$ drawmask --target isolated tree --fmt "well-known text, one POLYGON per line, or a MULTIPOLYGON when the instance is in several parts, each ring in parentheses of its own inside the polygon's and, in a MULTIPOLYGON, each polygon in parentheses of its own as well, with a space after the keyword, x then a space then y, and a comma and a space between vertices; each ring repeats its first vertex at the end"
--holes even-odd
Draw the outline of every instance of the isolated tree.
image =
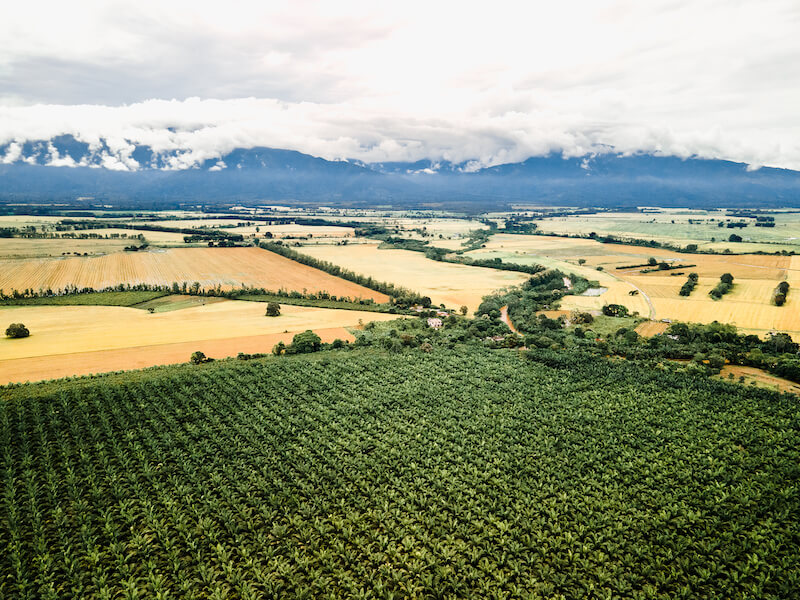
POLYGON ((321 345, 321 338, 311 330, 306 330, 305 332, 294 335, 291 346, 295 352, 299 354, 315 352, 319 350, 321 345))
POLYGON ((731 234, 729 237, 728 241, 731 242, 742 242, 742 237, 736 234, 731 234))
POLYGON ((190 362, 195 365, 207 362, 208 359, 204 353, 200 351, 196 351, 192 353, 190 358, 190 362))
POLYGON ((724 273, 720 278, 720 282, 727 284, 732 284, 734 279, 734 277, 729 273, 724 273))
POLYGON ((465 317, 468 311, 468 307, 466 305, 462 305, 460 308, 460 314, 465 317))
POLYGON ((12 338, 24 338, 29 336, 30 332, 24 324, 20 323, 13 323, 8 326, 5 333, 7 337, 12 338))
POLYGON ((648 260, 648 265, 653 266, 654 266, 658 263, 657 262, 656 258, 652 257, 651 256, 648 260))
POLYGON ((583 265, 586 263, 586 259, 582 258, 578 259, 578 264, 582 266, 583 265))
POLYGON ((275 317, 280 316, 280 307, 279 303, 275 302, 268 302, 266 310, 266 316, 275 317))

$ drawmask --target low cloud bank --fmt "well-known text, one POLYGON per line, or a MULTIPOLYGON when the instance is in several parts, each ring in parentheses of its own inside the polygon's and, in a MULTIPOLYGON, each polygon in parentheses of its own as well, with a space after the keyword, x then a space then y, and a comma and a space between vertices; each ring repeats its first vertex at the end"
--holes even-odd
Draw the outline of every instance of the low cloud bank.
MULTIPOLYGON (((514 162, 555 152, 574 157, 603 152, 635 153, 734 160, 754 167, 769 166, 800 169, 800 149, 791 128, 779 133, 769 129, 745 128, 730 131, 686 129, 644 124, 629 120, 604 121, 581 112, 540 106, 497 112, 470 110, 427 118, 358 103, 327 104, 250 98, 223 100, 191 98, 184 100, 150 100, 125 106, 65 105, 0 106, 0 162, 11 163, 25 159, 24 142, 49 140, 67 134, 88 145, 91 159, 78 162, 60 154, 51 144, 47 147, 47 163, 56 166, 100 165, 107 169, 136 170, 154 166, 133 158, 137 146, 146 146, 164 158, 162 168, 177 170, 194 168, 208 160, 216 161, 235 149, 261 146, 294 150, 335 161, 352 159, 366 162, 444 160, 459 163, 469 161, 472 169, 514 162)), ((214 168, 226 168, 222 162, 214 168)))

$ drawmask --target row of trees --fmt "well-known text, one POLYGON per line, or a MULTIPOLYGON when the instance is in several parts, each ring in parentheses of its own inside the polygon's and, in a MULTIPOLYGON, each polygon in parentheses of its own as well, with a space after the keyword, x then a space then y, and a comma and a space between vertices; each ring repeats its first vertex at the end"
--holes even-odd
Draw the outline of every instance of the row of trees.
POLYGON ((720 281, 708 294, 715 300, 719 300, 724 295, 728 293, 733 287, 734 277, 729 273, 725 273, 720 276, 720 281))
POLYGON ((689 274, 687 280, 680 289, 679 294, 682 296, 689 296, 692 292, 696 286, 698 282, 698 274, 693 272, 689 274))

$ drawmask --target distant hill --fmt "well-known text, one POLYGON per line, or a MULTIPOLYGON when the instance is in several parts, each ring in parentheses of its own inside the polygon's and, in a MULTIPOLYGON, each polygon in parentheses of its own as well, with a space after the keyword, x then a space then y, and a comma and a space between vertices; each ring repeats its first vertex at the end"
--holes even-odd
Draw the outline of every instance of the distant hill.
POLYGON ((122 153, 105 139, 92 146, 66 135, 52 140, 0 145, 0 202, 74 201, 81 198, 140 207, 202 204, 294 202, 298 204, 436 206, 468 210, 499 208, 518 203, 616 207, 649 205, 706 207, 715 206, 800 206, 800 172, 769 167, 750 171, 745 164, 719 160, 691 159, 645 155, 624 156, 612 153, 568 158, 557 155, 530 158, 523 162, 478 169, 474 160, 456 164, 445 161, 390 162, 370 164, 357 161, 331 161, 290 150, 263 148, 237 149, 219 158, 198 159, 184 151, 157 153, 147 146, 131 146, 122 153))

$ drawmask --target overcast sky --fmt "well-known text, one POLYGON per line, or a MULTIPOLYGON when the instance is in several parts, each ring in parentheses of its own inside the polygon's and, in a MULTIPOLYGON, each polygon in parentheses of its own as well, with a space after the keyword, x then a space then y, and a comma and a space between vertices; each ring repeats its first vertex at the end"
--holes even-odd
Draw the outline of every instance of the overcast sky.
POLYGON ((282 2, 118 1, 29 2, 6 5, 0 17, 0 144, 70 133, 88 142, 107 137, 118 165, 136 168, 129 158, 131 143, 146 143, 158 150, 184 149, 182 167, 242 147, 263 146, 294 149, 328 158, 355 158, 369 161, 430 159, 475 160, 484 165, 515 161, 556 150, 573 156, 606 149, 731 159, 752 164, 800 168, 800 0, 713 1, 697 0, 493 2, 282 2))

